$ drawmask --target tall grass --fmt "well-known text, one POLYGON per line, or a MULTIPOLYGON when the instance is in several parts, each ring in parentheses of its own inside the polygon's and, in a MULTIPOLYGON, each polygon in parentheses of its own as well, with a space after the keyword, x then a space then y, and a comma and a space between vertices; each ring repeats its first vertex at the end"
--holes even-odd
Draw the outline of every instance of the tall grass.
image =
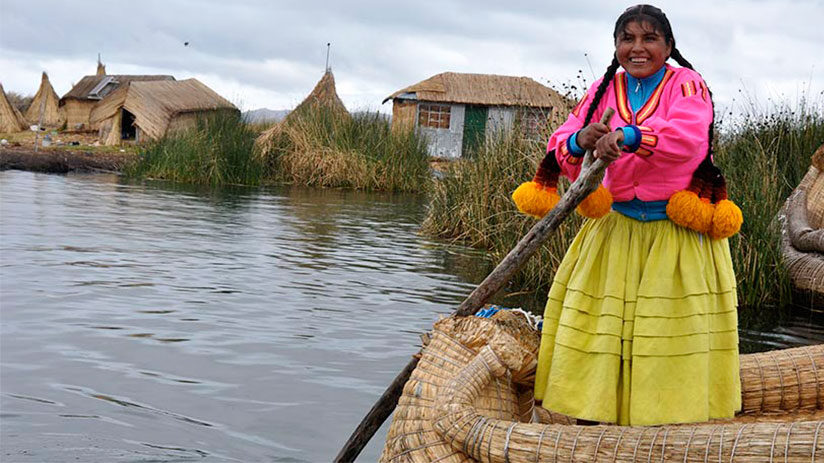
MULTIPOLYGON (((810 164, 811 153, 824 141, 824 118, 821 105, 802 103, 793 108, 788 105, 777 105, 766 112, 752 111, 740 118, 722 123, 715 158, 727 178, 729 195, 741 208, 746 219, 740 234, 731 239, 731 247, 738 283, 740 304, 744 307, 771 309, 792 303, 789 281, 781 262, 779 225, 776 216, 785 199, 800 181, 810 164)), ((429 192, 429 209, 421 230, 430 236, 459 241, 489 250, 490 268, 508 253, 536 221, 518 214, 509 196, 521 182, 531 179, 543 154, 544 144, 519 140, 516 129, 486 143, 473 160, 454 162, 448 169, 446 177, 433 180, 429 192)), ((513 278, 510 293, 521 292, 546 291, 569 244, 583 221, 574 213, 548 241, 513 278)))
POLYGON ((743 115, 730 121, 721 122, 721 134, 718 141, 715 159, 727 179, 729 196, 741 207, 744 217, 741 232, 730 240, 733 262, 737 275, 740 306, 752 308, 785 307, 793 303, 789 278, 781 260, 780 244, 780 226, 777 215, 784 202, 808 170, 812 154, 824 141, 824 112, 821 103, 811 103, 802 99, 798 104, 777 103, 766 111, 751 102, 743 115))
POLYGON ((321 107, 315 107, 285 121, 269 132, 268 139, 260 145, 260 157, 269 168, 273 179, 292 183, 322 187, 339 187, 369 190, 394 191, 421 191, 425 188, 429 175, 428 155, 424 138, 411 129, 405 130, 392 130, 389 121, 378 113, 358 113, 353 116, 321 107))
POLYGON ((148 177, 188 183, 216 185, 237 184, 255 185, 261 183, 265 174, 263 163, 253 155, 253 147, 256 133, 242 121, 240 114, 232 112, 219 112, 198 119, 194 128, 182 132, 171 134, 158 141, 150 143, 142 151, 137 161, 124 169, 124 175, 135 177, 148 177))
MULTIPOLYGON (((429 236, 461 242, 468 245, 488 249, 490 262, 500 262, 534 224, 535 220, 519 213, 512 203, 511 192, 521 183, 532 178, 545 149, 545 142, 522 139, 518 128, 500 133, 488 140, 475 152, 473 160, 462 160, 451 163, 442 178, 433 180, 428 193, 430 200, 428 211, 422 226, 422 232, 429 236)), ((576 216, 569 220, 565 221, 540 249, 513 278, 511 292, 526 292, 547 288, 568 246, 582 222, 582 218, 576 216)))

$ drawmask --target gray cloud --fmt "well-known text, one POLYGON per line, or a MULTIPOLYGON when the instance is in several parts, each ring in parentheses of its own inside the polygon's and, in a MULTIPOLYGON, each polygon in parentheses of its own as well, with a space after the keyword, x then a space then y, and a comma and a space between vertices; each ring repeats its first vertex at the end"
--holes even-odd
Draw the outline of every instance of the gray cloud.
MULTIPOLYGON (((64 93, 72 83, 93 72, 97 52, 101 53, 110 73, 168 73, 180 78, 195 76, 228 97, 243 101, 244 106, 280 108, 296 104, 313 86, 323 72, 326 42, 332 42, 332 63, 341 96, 348 106, 378 108, 381 100, 393 91, 442 71, 527 75, 545 83, 576 82, 579 69, 589 82, 601 74, 611 58, 612 24, 624 7, 613 2, 461 1, 424 0, 415 4, 372 0, 332 2, 316 0, 290 1, 150 0, 138 3, 122 2, 0 0, 0 77, 7 89, 31 94, 36 88, 42 67, 49 71, 58 93, 64 93)), ((805 81, 814 91, 821 88, 822 33, 817 23, 824 14, 824 5, 818 0, 799 1, 779 0, 718 2, 699 0, 661 4, 672 22, 680 50, 708 80, 721 104, 729 104, 742 83, 762 93, 791 93, 805 81)))

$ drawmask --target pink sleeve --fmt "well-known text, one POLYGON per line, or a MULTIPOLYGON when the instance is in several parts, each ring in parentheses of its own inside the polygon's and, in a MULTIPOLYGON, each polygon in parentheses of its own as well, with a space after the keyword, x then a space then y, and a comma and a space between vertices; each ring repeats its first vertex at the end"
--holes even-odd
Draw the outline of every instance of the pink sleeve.
POLYGON ((707 86, 698 74, 693 72, 680 74, 670 88, 669 97, 661 103, 668 105, 663 111, 659 111, 647 120, 637 124, 642 136, 640 147, 635 154, 649 158, 657 167, 671 169, 672 174, 690 175, 708 152, 708 129, 713 119, 713 110, 707 86))
MULTIPOLYGON (((570 136, 582 128, 588 110, 598 86, 602 79, 598 79, 589 89, 585 95, 570 114, 566 122, 559 127, 552 135, 548 141, 547 152, 554 150, 556 158, 561 169, 561 173, 571 181, 574 181, 580 173, 582 157, 574 157, 569 152, 567 146, 567 141, 570 136)), ((598 113, 597 109, 592 119, 597 121, 598 113)))

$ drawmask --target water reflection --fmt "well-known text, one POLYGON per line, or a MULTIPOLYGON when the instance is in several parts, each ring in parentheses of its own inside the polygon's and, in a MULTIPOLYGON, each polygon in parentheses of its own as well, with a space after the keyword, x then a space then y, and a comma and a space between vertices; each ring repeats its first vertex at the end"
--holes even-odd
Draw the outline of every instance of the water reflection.
MULTIPOLYGON (((158 182, 129 183, 107 175, 45 175, 8 171, 0 173, 0 402, 4 461, 46 461, 50 460, 115 461, 328 461, 419 344, 418 334, 458 305, 490 268, 480 252, 426 240, 416 233, 426 207, 421 197, 299 188, 206 188, 158 182)), ((744 332, 760 347, 824 340, 824 333, 804 322, 765 334, 760 331, 744 332)), ((498 301, 539 310, 543 296, 519 296, 498 301)), ((378 434, 362 455, 364 461, 377 461, 385 429, 378 434)))

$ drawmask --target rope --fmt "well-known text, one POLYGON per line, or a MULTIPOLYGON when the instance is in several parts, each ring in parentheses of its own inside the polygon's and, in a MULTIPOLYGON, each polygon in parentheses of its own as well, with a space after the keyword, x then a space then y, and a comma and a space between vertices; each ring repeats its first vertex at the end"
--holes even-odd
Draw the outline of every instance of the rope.
POLYGON ((651 459, 654 446, 656 440, 658 435, 662 429, 663 428, 657 428, 655 434, 654 433, 650 446, 650 450, 649 448, 647 463, 651 463, 651 459))
POLYGON ((696 426, 693 426, 692 429, 690 436, 688 439, 685 451, 684 459, 684 463, 687 463, 690 447, 693 438, 696 431, 696 426))
POLYGON ((766 393, 766 389, 762 365, 761 365, 759 356, 753 356, 755 360, 759 370, 759 379, 761 388, 759 389, 761 390, 759 410, 762 412, 764 411, 765 397, 766 393))
POLYGON ((802 384, 801 380, 800 373, 797 363, 793 355, 788 352, 787 355, 792 361, 797 378, 798 396, 798 404, 797 408, 801 409, 802 403, 802 384))
POLYGON ((637 441, 634 448, 632 461, 636 461, 637 452, 641 441, 647 429, 648 428, 644 428, 637 441))
POLYGON ((810 350, 805 350, 807 354, 810 359, 814 375, 816 387, 816 408, 821 409, 820 398, 821 395, 820 390, 820 385, 818 373, 816 365, 815 360, 810 350))
POLYGON ((559 442, 561 437, 562 431, 563 430, 559 429, 556 438, 554 450, 554 463, 557 463, 558 457, 558 450, 559 442))
POLYGON ((716 427, 713 427, 708 437, 707 446, 706 446, 704 462, 707 463, 712 440, 712 438, 714 434, 718 427, 719 426, 714 426, 716 427))
POLYGON ((785 463, 789 462, 788 461, 789 450, 790 442, 790 436, 794 425, 798 423, 794 421, 795 422, 792 422, 788 430, 785 445, 785 460, 784 458, 785 463))
POLYGON ((770 450, 770 462, 772 462, 774 457, 774 450, 778 432, 781 426, 780 422, 776 427, 773 437, 770 450))
POLYGON ((666 442, 670 428, 666 426, 662 444, 661 463, 664 463, 665 454, 666 442))
POLYGON ((509 463, 509 446, 511 435, 511 434, 517 423, 513 423, 508 429, 506 434, 503 452, 504 458, 505 463, 509 463))
POLYGON ((812 463, 815 463, 815 457, 817 446, 819 434, 820 429, 824 423, 824 421, 820 421, 817 426, 816 429, 814 436, 813 446, 812 451, 812 463))
MULTIPOLYGON (((498 421, 495 421, 491 430, 489 440, 487 453, 488 459, 488 461, 492 461, 492 443, 495 430, 497 429, 498 421)), ((480 453, 480 447, 479 449, 479 455, 480 453)))
POLYGON ((607 430, 608 429, 604 428, 599 436, 597 441, 596 444, 593 457, 593 461, 596 461, 597 459, 598 452, 601 442, 602 439, 607 430))
POLYGON ((768 357, 772 359, 776 366, 777 371, 781 389, 779 406, 779 410, 784 410, 784 388, 783 377, 781 371, 780 365, 773 351, 771 351, 768 356, 768 357))
POLYGON ((734 458, 736 449, 741 435, 748 425, 749 424, 744 424, 739 430, 736 436, 731 452, 730 463, 733 463, 734 458))
POLYGON ((726 427, 722 425, 720 437, 719 448, 719 463, 722 463, 722 455, 723 445, 724 435, 726 427))
POLYGON ((581 426, 576 435, 574 439, 573 444, 570 455, 570 463, 574 463, 574 455, 577 445, 579 436, 583 431, 583 426, 581 426))
POLYGON ((616 463, 617 459, 617 455, 620 444, 620 442, 627 428, 623 427, 620 433, 616 442, 615 447, 613 454, 612 463, 616 463))
POLYGON ((540 458, 540 452, 542 445, 542 441, 544 437, 546 431, 549 426, 544 426, 539 437, 538 443, 537 446, 535 462, 533 463, 538 463, 540 458))

